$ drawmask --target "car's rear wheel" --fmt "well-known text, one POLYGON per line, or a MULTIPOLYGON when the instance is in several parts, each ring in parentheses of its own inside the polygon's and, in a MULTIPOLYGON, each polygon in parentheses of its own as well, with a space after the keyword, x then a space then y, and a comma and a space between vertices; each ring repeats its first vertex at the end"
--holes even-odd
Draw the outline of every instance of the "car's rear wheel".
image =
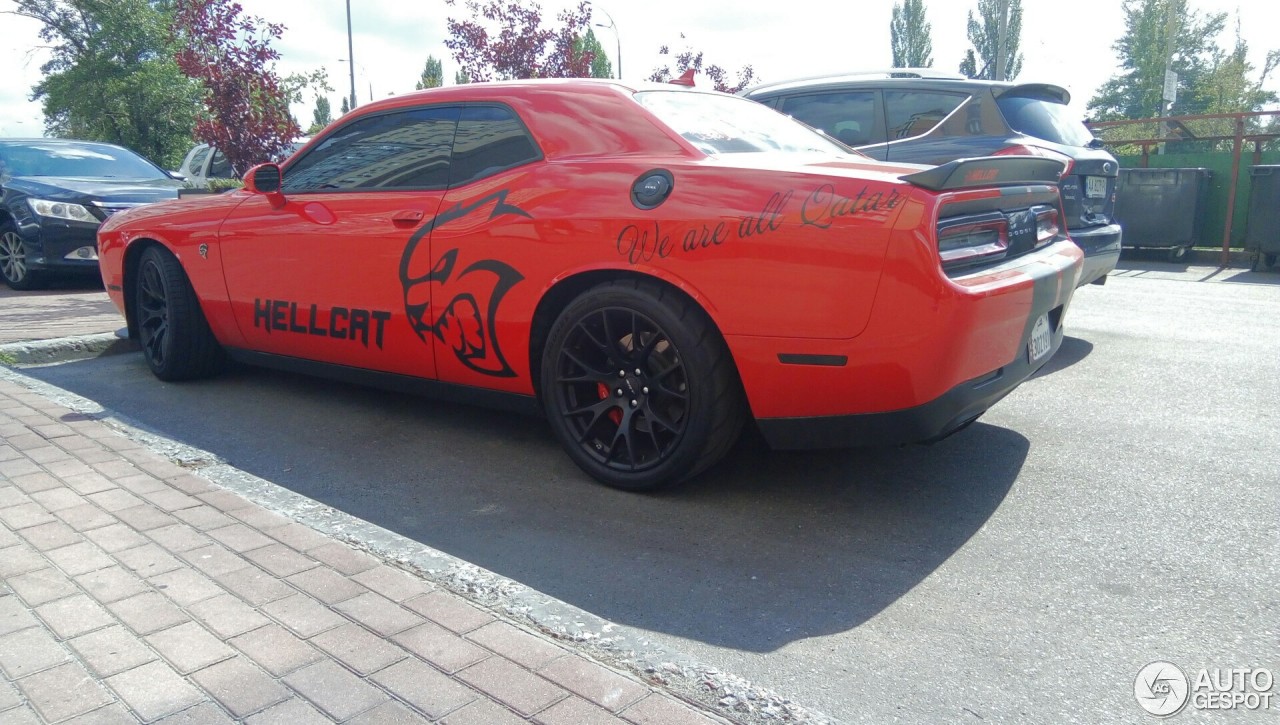
POLYGON ((28 290, 38 287, 41 281, 39 274, 30 270, 22 240, 14 224, 10 220, 0 224, 0 275, 8 286, 16 290, 28 290))
POLYGON ((596 286, 570 303, 552 326, 542 357, 541 390, 543 405, 552 428, 572 459, 584 470, 607 485, 628 490, 648 490, 690 478, 718 461, 737 439, 747 413, 743 395, 727 346, 705 313, 681 294, 653 282, 615 281, 596 286))
POLYGON ((152 246, 143 251, 136 277, 135 311, 144 358, 154 374, 161 379, 173 381, 205 377, 218 371, 223 364, 224 354, 212 333, 188 278, 177 259, 167 250, 159 246, 152 246))

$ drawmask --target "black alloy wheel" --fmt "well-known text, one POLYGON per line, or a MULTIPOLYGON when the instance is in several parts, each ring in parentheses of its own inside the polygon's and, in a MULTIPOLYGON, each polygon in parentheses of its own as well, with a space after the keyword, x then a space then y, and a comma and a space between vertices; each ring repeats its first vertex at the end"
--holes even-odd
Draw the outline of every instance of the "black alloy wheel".
POLYGON ((29 267, 23 242, 13 222, 6 221, 0 225, 0 275, 8 286, 16 290, 29 290, 38 286, 39 278, 29 267))
POLYGON ((137 272, 135 304, 135 315, 144 358, 154 374, 164 380, 184 380, 208 376, 221 368, 223 352, 213 336, 189 281, 178 260, 162 246, 152 246, 143 251, 137 272))
POLYGON ((568 452, 583 469, 606 484, 628 490, 647 490, 690 477, 716 462, 736 439, 745 416, 740 387, 727 348, 703 312, 672 291, 649 283, 617 282, 601 285, 575 300, 559 317, 549 337, 542 369, 542 396, 549 421, 568 452))

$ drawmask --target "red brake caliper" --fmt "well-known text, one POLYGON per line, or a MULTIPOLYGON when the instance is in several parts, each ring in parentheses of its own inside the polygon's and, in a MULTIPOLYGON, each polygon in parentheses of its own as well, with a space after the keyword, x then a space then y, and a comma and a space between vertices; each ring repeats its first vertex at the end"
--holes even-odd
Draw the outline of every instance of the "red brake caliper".
MULTIPOLYGON (((608 416, 615 425, 620 425, 622 416, 622 411, 616 407, 608 411, 608 416)), ((610 390, 603 382, 599 382, 597 388, 600 399, 604 400, 610 397, 610 390)))

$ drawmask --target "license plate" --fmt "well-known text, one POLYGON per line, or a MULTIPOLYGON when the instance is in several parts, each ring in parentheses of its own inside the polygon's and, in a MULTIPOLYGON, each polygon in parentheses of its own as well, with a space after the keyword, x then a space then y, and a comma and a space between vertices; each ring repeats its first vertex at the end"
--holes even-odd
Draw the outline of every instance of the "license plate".
POLYGON ((1037 362, 1048 354, 1052 346, 1052 330, 1047 315, 1041 315, 1034 324, 1028 344, 1028 356, 1031 363, 1037 362))
POLYGON ((1090 176, 1085 178, 1085 194, 1087 198, 1104 198, 1107 193, 1107 177, 1100 177, 1090 176))

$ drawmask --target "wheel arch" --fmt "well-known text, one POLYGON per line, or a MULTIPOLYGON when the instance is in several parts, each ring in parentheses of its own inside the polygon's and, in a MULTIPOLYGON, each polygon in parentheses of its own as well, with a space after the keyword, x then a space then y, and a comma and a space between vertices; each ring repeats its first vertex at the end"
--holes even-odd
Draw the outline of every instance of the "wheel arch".
POLYGON ((131 339, 136 339, 138 335, 136 308, 136 295, 137 273, 141 258, 146 249, 156 245, 168 249, 160 241, 150 238, 142 237, 133 240, 127 245, 123 254, 122 269, 123 273, 122 288, 124 300, 124 307, 128 334, 131 339))
MULTIPOLYGON (((538 301, 531 321, 528 353, 531 382, 536 396, 541 400, 541 367, 544 348, 553 324, 563 310, 575 299, 589 289, 605 282, 633 280, 638 284, 642 282, 653 283, 680 296, 706 316, 715 332, 725 341, 724 334, 714 308, 706 303, 705 298, 690 291, 682 281, 670 279, 663 275, 630 269, 606 268, 582 270, 570 273, 554 280, 542 294, 538 301)), ((736 362, 729 355, 737 375, 736 362)))

